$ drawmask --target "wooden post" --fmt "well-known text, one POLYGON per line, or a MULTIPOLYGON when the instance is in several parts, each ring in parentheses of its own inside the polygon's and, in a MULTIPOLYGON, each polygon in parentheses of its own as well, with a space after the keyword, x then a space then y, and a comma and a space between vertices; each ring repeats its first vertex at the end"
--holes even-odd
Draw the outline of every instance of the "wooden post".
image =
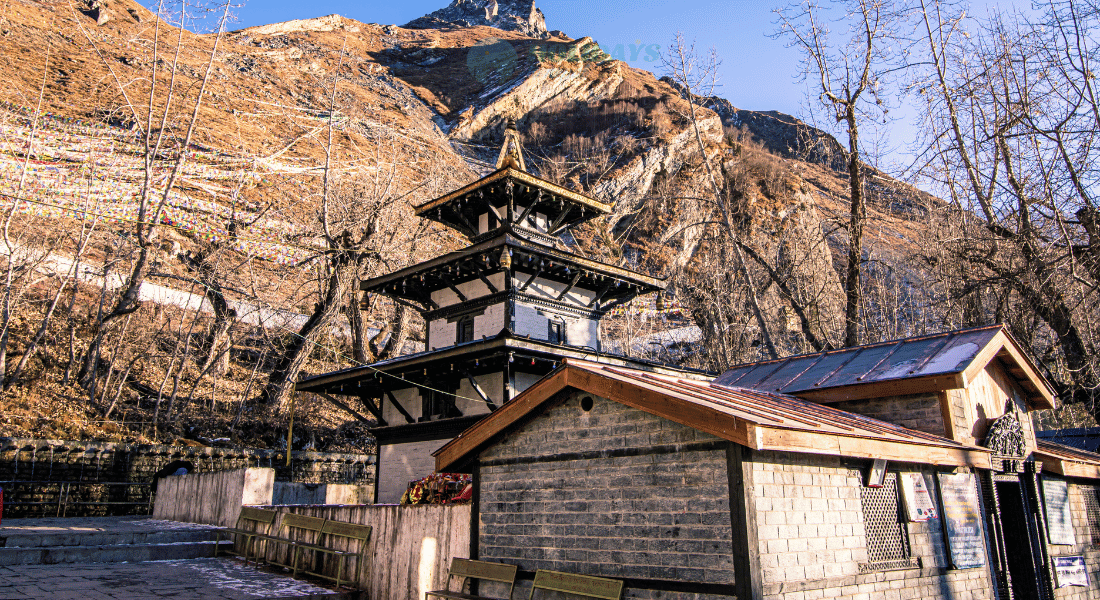
POLYGON ((286 458, 286 465, 288 468, 291 466, 292 436, 294 421, 294 416, 295 402, 297 395, 297 391, 291 395, 289 413, 290 411, 290 418, 288 428, 286 458))
POLYGON ((736 595, 739 600, 763 600, 762 577, 759 552, 759 542, 752 467, 753 465, 751 449, 732 442, 726 448, 733 559, 736 595))
MULTIPOLYGON (((469 558, 475 560, 479 559, 480 491, 480 462, 475 460, 471 470, 472 492, 469 537, 469 558)), ((470 587, 470 595, 476 595, 480 592, 477 580, 471 580, 470 587)))

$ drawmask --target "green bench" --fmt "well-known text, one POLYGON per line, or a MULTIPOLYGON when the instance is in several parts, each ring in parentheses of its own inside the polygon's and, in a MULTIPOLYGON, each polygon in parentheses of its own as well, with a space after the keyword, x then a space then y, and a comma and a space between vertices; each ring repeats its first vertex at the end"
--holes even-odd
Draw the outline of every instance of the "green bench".
POLYGON ((467 594, 461 592, 467 580, 473 579, 505 583, 509 585, 509 590, 507 599, 511 599, 518 567, 513 565, 458 558, 453 558, 449 569, 446 589, 426 592, 426 596, 432 596, 457 600, 496 600, 485 596, 467 594), (463 578, 459 585, 459 591, 450 591, 450 582, 453 577, 463 578))
POLYGON ((355 558, 357 568, 361 565, 362 557, 369 549, 368 543, 372 530, 370 526, 352 524, 328 520, 318 517, 286 513, 282 518, 279 530, 281 534, 285 530, 287 534, 276 536, 263 536, 258 538, 268 543, 288 546, 289 565, 269 560, 269 563, 292 569, 292 575, 296 578, 299 571, 325 579, 335 581, 337 588, 345 581, 343 577, 346 559, 355 558), (331 555, 339 559, 336 577, 323 574, 320 568, 313 570, 301 567, 302 555, 311 552, 331 555), (360 542, 358 550, 342 550, 320 543, 325 538, 329 541, 336 539, 356 540, 360 542), (316 534, 316 543, 291 538, 290 533, 295 532, 312 532, 316 534))
POLYGON ((243 506, 235 527, 217 528, 216 533, 216 542, 214 548, 214 557, 218 556, 221 537, 224 533, 229 539, 244 538, 243 552, 238 554, 248 560, 249 552, 254 545, 256 540, 269 537, 271 526, 277 515, 276 511, 260 509, 247 506, 243 506), (266 526, 265 531, 260 531, 261 526, 266 526), (251 530, 245 527, 251 523, 251 530))
POLYGON ((550 591, 567 593, 602 600, 620 600, 624 585, 624 581, 612 579, 553 571, 540 569, 536 572, 533 585, 528 600, 534 598, 536 590, 550 591))

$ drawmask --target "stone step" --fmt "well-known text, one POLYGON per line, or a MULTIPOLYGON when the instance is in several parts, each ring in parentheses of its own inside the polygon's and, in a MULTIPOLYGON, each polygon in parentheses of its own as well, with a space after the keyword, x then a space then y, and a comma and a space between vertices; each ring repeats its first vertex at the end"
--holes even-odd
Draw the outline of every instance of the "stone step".
MULTIPOLYGON (((213 557, 215 541, 210 540, 204 541, 182 541, 167 543, 50 546, 10 547, 0 548, 0 566, 23 565, 46 565, 76 563, 128 563, 169 560, 178 560, 213 557)), ((220 543, 219 553, 232 548, 232 542, 223 539, 220 543)))
POLYGON ((30 530, 18 530, 8 533, 0 529, 0 548, 49 548, 79 546, 102 546, 156 544, 172 544, 190 542, 212 542, 215 538, 214 529, 193 529, 145 530, 122 531, 96 530, 83 531, 75 530, 41 532, 30 530))

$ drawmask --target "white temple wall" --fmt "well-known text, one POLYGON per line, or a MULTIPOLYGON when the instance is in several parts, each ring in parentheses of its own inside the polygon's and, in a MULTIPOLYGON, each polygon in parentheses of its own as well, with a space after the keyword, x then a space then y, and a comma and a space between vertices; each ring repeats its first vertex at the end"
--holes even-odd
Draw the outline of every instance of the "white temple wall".
POLYGON ((567 341, 569 345, 584 347, 590 347, 597 350, 600 350, 599 341, 600 337, 599 322, 593 319, 577 318, 566 317, 565 321, 567 326, 567 341))
POLYGON ((482 315, 476 316, 474 322, 474 338, 479 339, 493 337, 500 333, 507 325, 506 318, 507 311, 506 304, 502 302, 487 307, 482 315))
POLYGON ((457 322, 450 322, 446 319, 438 319, 429 322, 428 331, 428 350, 434 350, 455 345, 457 337, 457 322))
POLYGON ((536 374, 514 371, 510 382, 511 394, 512 398, 521 393, 533 385, 543 377, 536 374))
MULTIPOLYGON (((500 333, 507 325, 506 317, 507 313, 506 303, 503 302, 486 307, 481 315, 474 315, 474 340, 493 337, 500 333)), ((431 320, 428 324, 428 350, 434 350, 455 345, 457 341, 457 321, 454 317, 431 320)))
MULTIPOLYGON (((455 286, 469 301, 492 293, 482 280, 476 279, 471 281, 460 283, 455 286)), ((458 304, 460 300, 453 290, 448 287, 431 293, 431 298, 438 306, 443 307, 458 304)), ((505 287, 505 275, 502 271, 487 276, 488 280, 501 292, 505 287)))
MULTIPOLYGON (((537 277, 525 291, 529 295, 542 298, 557 300, 558 296, 564 291, 568 284, 537 277)), ((595 298, 595 291, 574 286, 561 301, 585 307, 595 298)), ((514 278, 514 284, 517 288, 525 284, 530 274, 520 274, 514 278)))
POLYGON ((450 440, 446 439, 398 444, 382 445, 379 449, 379 460, 377 480, 377 504, 397 504, 410 482, 434 473, 435 460, 431 453, 438 449, 450 440))
MULTIPOLYGON (((422 408, 422 403, 418 388, 413 387, 396 390, 392 392, 395 398, 412 417, 414 421, 421 416, 422 408)), ((398 425, 407 423, 405 418, 393 405, 387 396, 383 401, 383 418, 391 425, 398 425)))
POLYGON ((537 308, 517 301, 515 305, 515 323, 514 332, 518 336, 529 335, 532 339, 547 340, 549 331, 548 321, 552 318, 557 321, 562 321, 565 326, 566 344, 576 346, 597 348, 599 341, 599 324, 597 320, 558 313, 549 309, 537 308))
MULTIPOLYGON (((456 406, 465 416, 488 413, 490 411, 488 407, 481 399, 468 380, 463 378, 457 391, 456 406)), ((500 407, 503 402, 503 373, 498 372, 479 375, 474 377, 482 391, 500 407)))

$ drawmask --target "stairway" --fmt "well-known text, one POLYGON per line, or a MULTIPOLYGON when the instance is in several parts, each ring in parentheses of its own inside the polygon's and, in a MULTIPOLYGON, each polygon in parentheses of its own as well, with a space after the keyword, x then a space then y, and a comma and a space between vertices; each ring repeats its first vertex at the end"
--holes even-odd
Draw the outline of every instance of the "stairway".
MULTIPOLYGON (((214 555, 215 528, 211 526, 152 520, 144 517, 112 517, 53 519, 5 519, 0 528, 0 566, 23 565, 46 565, 76 563, 115 563, 189 559, 210 557, 214 555)), ((223 549, 231 549, 231 542, 224 539, 220 543, 223 549)))

